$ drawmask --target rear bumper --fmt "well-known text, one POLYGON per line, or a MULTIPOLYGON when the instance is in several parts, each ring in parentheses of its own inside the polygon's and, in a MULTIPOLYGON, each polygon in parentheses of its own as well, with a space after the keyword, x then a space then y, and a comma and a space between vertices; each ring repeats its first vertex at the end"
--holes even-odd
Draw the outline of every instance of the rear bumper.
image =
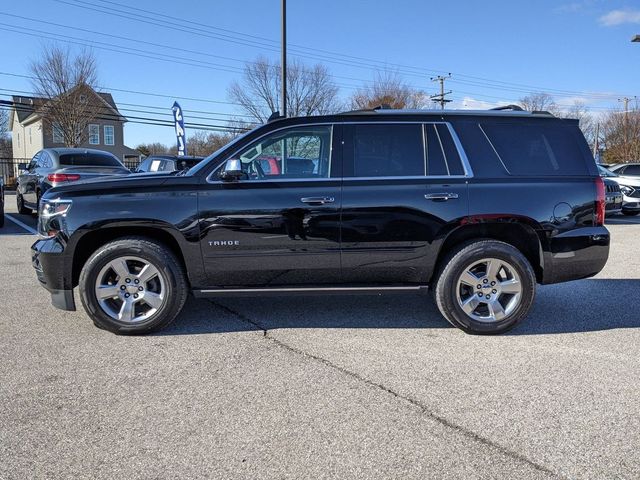
POLYGON ((608 230, 604 227, 586 227, 569 231, 558 235, 550 239, 550 251, 544 253, 544 270, 541 284, 548 284, 557 283, 591 277, 603 269, 608 259, 609 253, 610 235, 608 230))
POLYGON ((72 311, 76 310, 73 294, 73 287, 71 284, 71 276, 72 270, 68 260, 64 252, 64 245, 59 239, 55 238, 39 239, 31 246, 32 262, 38 281, 44 288, 50 292, 52 300, 52 304, 57 308, 72 311))

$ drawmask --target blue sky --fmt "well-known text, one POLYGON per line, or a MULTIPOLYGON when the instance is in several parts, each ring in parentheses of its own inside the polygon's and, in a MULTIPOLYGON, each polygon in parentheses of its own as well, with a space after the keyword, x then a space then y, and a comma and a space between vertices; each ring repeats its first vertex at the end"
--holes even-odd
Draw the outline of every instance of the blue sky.
MULTIPOLYGON (((372 79, 377 68, 398 71, 406 82, 434 94, 437 86, 428 79, 439 73, 453 73, 446 89, 454 90, 452 108, 486 108, 502 102, 515 101, 530 92, 545 91, 553 94, 562 106, 581 100, 597 114, 619 106, 618 97, 640 95, 640 43, 630 43, 631 36, 640 33, 640 2, 611 0, 553 1, 461 1, 431 2, 422 0, 368 1, 344 0, 288 0, 288 32, 291 57, 297 53, 305 63, 325 63, 345 98, 364 82, 372 79)), ((27 75, 29 59, 35 59, 44 43, 72 41, 71 48, 81 48, 79 44, 92 45, 99 64, 99 83, 111 92, 125 115, 168 119, 174 96, 181 102, 187 122, 222 125, 238 108, 228 103, 227 86, 239 77, 243 62, 253 60, 259 55, 279 58, 280 0, 184 0, 179 2, 162 0, 30 0, 19 2, 4 2, 0 9, 0 42, 4 47, 0 72, 27 75), (180 57, 191 65, 178 64, 170 56, 180 57), (172 17, 172 25, 182 25, 178 31, 167 26, 172 17), (114 89, 151 93, 155 95, 122 92, 114 89), (189 54, 166 46, 191 50, 189 54)), ((127 145, 156 141, 171 144, 175 142, 172 128, 130 123, 124 131, 127 145)), ((0 74, 0 94, 31 90, 29 79, 0 74)))

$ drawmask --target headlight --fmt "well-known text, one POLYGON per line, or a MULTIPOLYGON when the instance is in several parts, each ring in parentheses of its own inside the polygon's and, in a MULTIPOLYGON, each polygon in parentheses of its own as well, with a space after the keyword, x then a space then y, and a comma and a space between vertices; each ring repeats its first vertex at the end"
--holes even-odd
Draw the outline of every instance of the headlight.
POLYGON ((620 185, 620 189, 622 193, 626 196, 631 196, 635 191, 636 190, 632 187, 624 185, 620 185))
POLYGON ((72 204, 72 200, 64 200, 60 199, 46 200, 41 200, 38 222, 38 233, 45 237, 54 237, 57 233, 66 231, 66 223, 65 218, 72 204))

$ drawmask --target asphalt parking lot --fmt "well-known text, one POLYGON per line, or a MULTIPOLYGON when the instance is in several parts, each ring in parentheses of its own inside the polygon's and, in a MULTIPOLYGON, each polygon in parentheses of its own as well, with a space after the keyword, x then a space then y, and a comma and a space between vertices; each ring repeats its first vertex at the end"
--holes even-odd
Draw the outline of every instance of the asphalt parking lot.
POLYGON ((640 218, 611 218, 612 246, 608 266, 596 278, 541 288, 529 319, 509 334, 497 337, 471 337, 447 325, 427 296, 248 299, 190 300, 171 330, 147 337, 119 337, 95 328, 82 311, 62 313, 51 306, 48 294, 38 286, 28 257, 35 218, 15 213, 14 198, 7 194, 8 219, 0 235, 0 479, 47 478, 529 478, 640 479, 640 218))

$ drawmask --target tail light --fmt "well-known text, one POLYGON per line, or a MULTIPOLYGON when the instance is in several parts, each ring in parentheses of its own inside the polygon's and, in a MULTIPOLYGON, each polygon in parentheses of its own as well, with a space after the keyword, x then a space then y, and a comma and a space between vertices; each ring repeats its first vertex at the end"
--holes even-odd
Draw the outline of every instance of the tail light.
POLYGON ((75 181, 79 180, 81 176, 77 174, 53 173, 48 175, 48 180, 53 183, 68 182, 75 181))
POLYGON ((595 223, 596 226, 600 226, 604 225, 605 219, 606 202, 605 197, 605 186, 604 181, 601 177, 597 177, 595 182, 596 186, 596 200, 595 223))

